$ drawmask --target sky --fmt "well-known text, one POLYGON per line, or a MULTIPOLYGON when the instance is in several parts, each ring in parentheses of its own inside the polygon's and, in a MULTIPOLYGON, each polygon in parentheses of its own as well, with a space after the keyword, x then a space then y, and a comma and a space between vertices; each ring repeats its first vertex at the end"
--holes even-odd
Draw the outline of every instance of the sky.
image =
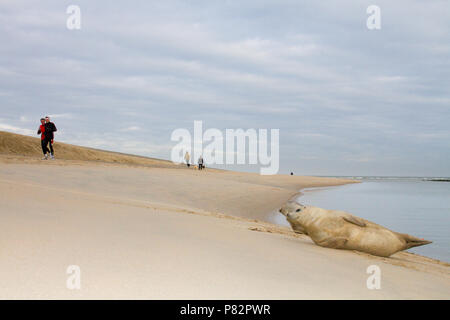
MULTIPOLYGON (((190 0, 178 1, 102 1, 96 0, 44 1, 0 0, 0 130, 35 136, 40 118, 49 114, 58 128, 57 141, 103 149, 168 159, 176 142, 170 140, 172 131, 183 127, 193 132, 194 120, 202 120, 204 129, 279 129, 280 172, 307 175, 365 175, 450 176, 450 0, 348 1, 253 0, 241 1, 190 0), (78 5, 81 11, 81 30, 71 30, 66 27, 69 5, 78 5), (381 29, 369 30, 366 25, 369 14, 365 11, 372 4, 381 8, 381 29)), ((253 165, 226 168, 248 171, 259 170, 253 165)))

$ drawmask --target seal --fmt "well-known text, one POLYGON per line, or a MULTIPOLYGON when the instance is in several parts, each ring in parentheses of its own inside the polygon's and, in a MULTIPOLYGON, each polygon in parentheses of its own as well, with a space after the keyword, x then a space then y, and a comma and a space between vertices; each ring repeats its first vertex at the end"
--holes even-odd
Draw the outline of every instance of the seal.
POLYGON ((367 253, 378 256, 387 257, 397 252, 418 246, 429 244, 432 242, 409 235, 395 232, 372 222, 352 215, 344 211, 328 210, 311 206, 305 206, 293 201, 289 201, 280 210, 296 233, 308 235, 312 239, 314 243, 320 246, 330 248, 354 250, 367 253))

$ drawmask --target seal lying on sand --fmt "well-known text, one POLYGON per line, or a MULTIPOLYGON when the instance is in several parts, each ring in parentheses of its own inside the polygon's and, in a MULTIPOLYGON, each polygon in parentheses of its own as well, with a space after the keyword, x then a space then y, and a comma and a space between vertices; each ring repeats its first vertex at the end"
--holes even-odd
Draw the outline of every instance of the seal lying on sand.
POLYGON ((356 250, 378 256, 387 257, 397 252, 414 247, 429 244, 431 242, 408 235, 395 232, 367 220, 352 215, 343 211, 335 211, 314 207, 304 206, 294 201, 290 201, 279 210, 285 216, 295 232, 308 235, 317 245, 330 248, 356 250))

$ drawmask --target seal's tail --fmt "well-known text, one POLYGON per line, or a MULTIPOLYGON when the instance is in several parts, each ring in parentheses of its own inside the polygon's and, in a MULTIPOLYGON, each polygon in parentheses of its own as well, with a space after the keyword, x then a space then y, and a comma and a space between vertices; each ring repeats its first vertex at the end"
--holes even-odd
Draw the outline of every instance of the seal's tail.
POLYGON ((422 239, 406 234, 398 233, 398 235, 402 237, 406 242, 406 248, 404 249, 408 249, 414 247, 425 245, 432 243, 432 241, 430 241, 422 239))

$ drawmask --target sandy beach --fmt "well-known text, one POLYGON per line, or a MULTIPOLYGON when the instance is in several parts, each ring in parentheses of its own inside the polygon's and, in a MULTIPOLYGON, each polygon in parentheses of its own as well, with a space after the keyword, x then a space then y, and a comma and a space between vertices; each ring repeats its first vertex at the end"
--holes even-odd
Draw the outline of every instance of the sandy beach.
POLYGON ((142 307, 154 314, 161 310, 168 318, 239 315, 279 318, 286 304, 301 318, 299 303, 269 302, 270 316, 261 300, 414 300, 414 308, 397 308, 417 313, 418 299, 450 301, 450 1, 191 1, 8 1, 0 1, 1 33, 0 80, 0 300, 158 300, 142 307), (245 307, 227 314, 214 300, 254 300, 245 307), (217 311, 205 311, 214 304, 217 311))
POLYGON ((280 175, 272 176, 207 169, 202 172, 175 165, 151 166, 68 160, 44 161, 18 155, 1 155, 0 160, 0 299, 375 299, 450 299, 450 269, 448 264, 417 255, 403 252, 388 258, 381 258, 355 252, 323 248, 315 245, 308 237, 294 234, 290 229, 265 222, 264 218, 304 188, 344 184, 351 181, 339 179, 280 175), (375 264, 381 268, 381 290, 368 290, 366 268, 375 264), (81 290, 68 290, 66 268, 75 264, 81 269, 81 290))

